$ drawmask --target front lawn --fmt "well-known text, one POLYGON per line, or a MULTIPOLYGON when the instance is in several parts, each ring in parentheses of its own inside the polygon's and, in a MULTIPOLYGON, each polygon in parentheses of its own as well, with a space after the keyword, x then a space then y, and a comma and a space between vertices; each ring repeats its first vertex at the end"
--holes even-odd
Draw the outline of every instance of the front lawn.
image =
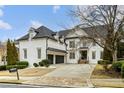
POLYGON ((93 73, 92 71, 91 79, 108 79, 117 78, 121 78, 121 77, 120 73, 113 71, 111 69, 107 72, 105 71, 102 65, 98 64, 97 63, 96 68, 95 66, 93 73))
MULTIPOLYGON (((106 71, 105 73, 105 71, 102 65, 98 64, 97 63, 96 67, 95 67, 93 72, 92 73, 91 78, 90 76, 92 84, 96 87, 104 87, 119 88, 124 88, 124 81, 121 77, 120 73, 118 72, 114 72, 116 71, 111 70, 111 67, 107 73, 106 71)), ((109 66, 110 68, 111 66, 112 65, 109 66)))
MULTIPOLYGON (((56 68, 44 68, 39 67, 35 68, 31 68, 21 69, 19 70, 19 74, 20 76, 29 77, 41 76, 46 74, 54 70, 56 68)), ((16 76, 16 75, 15 71, 14 73, 9 73, 8 69, 7 71, 0 71, 0 76, 16 76)))
POLYGON ((97 88, 98 87, 99 88, 100 87, 104 87, 117 88, 124 88, 124 80, 122 79, 91 79, 92 84, 97 88))

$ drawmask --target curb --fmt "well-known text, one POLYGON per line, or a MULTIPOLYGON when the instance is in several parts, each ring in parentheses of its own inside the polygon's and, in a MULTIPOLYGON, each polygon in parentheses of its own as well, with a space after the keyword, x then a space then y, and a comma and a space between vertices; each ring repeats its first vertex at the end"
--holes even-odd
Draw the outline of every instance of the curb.
POLYGON ((0 82, 1 83, 12 84, 23 84, 20 82, 10 82, 2 81, 4 82, 0 82))

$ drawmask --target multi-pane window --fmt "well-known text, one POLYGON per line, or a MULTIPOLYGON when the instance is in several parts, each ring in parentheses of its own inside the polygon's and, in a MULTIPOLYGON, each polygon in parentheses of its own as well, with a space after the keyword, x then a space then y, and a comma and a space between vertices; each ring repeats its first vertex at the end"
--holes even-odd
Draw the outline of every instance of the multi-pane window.
POLYGON ((23 49, 24 57, 24 59, 27 59, 27 49, 23 49))
POLYGON ((70 56, 69 54, 70 59, 75 59, 75 52, 70 52, 70 56))
POLYGON ((41 59, 41 48, 37 48, 37 58, 40 59, 41 59))
POLYGON ((75 41, 70 41, 69 44, 70 49, 71 48, 75 48, 75 41))
POLYGON ((96 51, 92 51, 92 59, 96 59, 96 51))
POLYGON ((100 51, 100 59, 103 59, 103 51, 100 51))

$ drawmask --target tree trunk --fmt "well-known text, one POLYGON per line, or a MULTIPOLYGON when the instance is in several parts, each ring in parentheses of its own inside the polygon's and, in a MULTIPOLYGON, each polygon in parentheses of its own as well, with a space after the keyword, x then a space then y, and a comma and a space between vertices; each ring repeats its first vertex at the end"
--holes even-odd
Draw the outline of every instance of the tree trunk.
POLYGON ((114 63, 117 62, 117 50, 114 50, 112 53, 113 61, 114 63))

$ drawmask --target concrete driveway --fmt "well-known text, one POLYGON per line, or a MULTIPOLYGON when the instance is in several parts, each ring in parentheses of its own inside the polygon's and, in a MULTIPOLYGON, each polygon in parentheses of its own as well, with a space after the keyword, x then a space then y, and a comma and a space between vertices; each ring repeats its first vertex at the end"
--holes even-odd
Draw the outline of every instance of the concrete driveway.
POLYGON ((91 72, 92 72, 91 68, 92 69, 90 65, 88 64, 59 64, 55 65, 52 65, 56 67, 56 70, 52 71, 52 72, 45 75, 45 76, 52 77, 60 77, 75 78, 81 78, 85 79, 89 78, 91 72))
POLYGON ((87 84, 87 79, 89 79, 92 71, 93 70, 95 65, 83 64, 59 64, 55 65, 51 65, 56 67, 56 69, 55 70, 45 75, 35 79, 35 80, 25 82, 25 83, 39 85, 44 85, 55 86, 70 87, 85 87, 89 86, 87 84))

